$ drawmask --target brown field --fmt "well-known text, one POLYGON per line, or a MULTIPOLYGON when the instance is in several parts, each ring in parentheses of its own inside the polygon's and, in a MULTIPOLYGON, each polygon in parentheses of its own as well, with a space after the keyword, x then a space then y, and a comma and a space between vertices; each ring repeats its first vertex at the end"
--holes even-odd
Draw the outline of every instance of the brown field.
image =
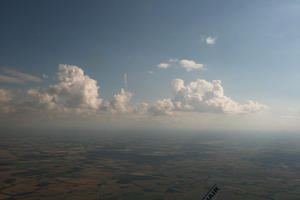
POLYGON ((0 200, 28 199, 68 199, 72 200, 101 199, 111 199, 176 200, 192 200, 200 199, 213 184, 217 183, 221 188, 220 199, 248 200, 272 200, 276 199, 293 200, 300 199, 300 149, 298 137, 287 139, 279 134, 275 136, 248 136, 236 134, 196 133, 113 133, 109 132, 89 133, 68 132, 50 133, 22 133, 8 132, 0 135, 0 200))

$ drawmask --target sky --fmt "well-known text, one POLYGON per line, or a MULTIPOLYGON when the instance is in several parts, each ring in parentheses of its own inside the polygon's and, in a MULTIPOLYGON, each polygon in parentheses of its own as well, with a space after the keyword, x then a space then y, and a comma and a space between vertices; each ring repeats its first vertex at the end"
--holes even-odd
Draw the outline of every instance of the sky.
POLYGON ((299 71, 300 59, 300 2, 295 0, 286 1, 276 0, 261 0, 241 1, 237 0, 219 1, 214 0, 200 1, 155 0, 101 1, 63 0, 29 1, 1 0, 0 8, 0 126, 10 128, 49 128, 140 129, 247 130, 299 131, 300 114, 300 75, 299 71))

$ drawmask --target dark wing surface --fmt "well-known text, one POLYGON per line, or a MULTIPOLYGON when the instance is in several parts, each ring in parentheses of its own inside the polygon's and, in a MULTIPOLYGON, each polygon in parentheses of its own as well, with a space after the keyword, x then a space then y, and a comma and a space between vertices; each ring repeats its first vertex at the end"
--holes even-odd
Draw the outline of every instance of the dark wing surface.
POLYGON ((220 188, 215 184, 207 193, 201 200, 216 200, 218 192, 219 192, 220 188))

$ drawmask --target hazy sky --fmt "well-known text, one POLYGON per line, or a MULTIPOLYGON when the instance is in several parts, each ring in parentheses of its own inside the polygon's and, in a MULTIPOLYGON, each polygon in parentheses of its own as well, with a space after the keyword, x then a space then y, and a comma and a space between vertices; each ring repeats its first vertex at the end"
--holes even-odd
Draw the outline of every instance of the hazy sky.
POLYGON ((165 128, 219 130, 299 130, 300 92, 300 36, 300 1, 284 1, 280 0, 218 1, 214 0, 200 1, 151 0, 103 1, 79 1, 71 0, 27 1, 1 0, 0 5, 0 125, 8 127, 47 127, 118 128, 165 128))

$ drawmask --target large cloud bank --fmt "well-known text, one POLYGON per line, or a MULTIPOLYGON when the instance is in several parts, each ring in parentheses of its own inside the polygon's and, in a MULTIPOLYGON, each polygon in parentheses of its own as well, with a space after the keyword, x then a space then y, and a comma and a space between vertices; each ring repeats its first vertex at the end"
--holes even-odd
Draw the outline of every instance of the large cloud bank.
POLYGON ((30 89, 24 93, 17 95, 23 98, 18 102, 16 97, 14 100, 12 94, 9 90, 0 89, 0 101, 2 111, 5 107, 7 112, 14 111, 11 109, 6 109, 13 107, 15 111, 28 112, 36 111, 41 112, 69 113, 74 112, 78 113, 87 112, 99 113, 108 112, 112 113, 121 112, 129 112, 132 110, 129 103, 133 95, 131 92, 121 89, 120 93, 114 94, 112 100, 106 101, 100 98, 99 89, 100 87, 95 80, 86 75, 82 69, 76 66, 61 64, 58 68, 57 78, 56 76, 57 83, 41 89, 37 88, 30 89))
POLYGON ((56 83, 40 88, 33 88, 26 91, 4 89, 0 89, 0 111, 1 117, 5 116, 10 122, 16 115, 16 118, 23 116, 23 119, 29 116, 33 117, 33 121, 40 116, 44 117, 48 115, 52 119, 72 119, 90 116, 89 119, 96 120, 105 117, 112 119, 123 117, 130 121, 140 120, 141 119, 147 122, 151 119, 162 119, 156 116, 177 116, 181 114, 190 112, 197 113, 236 114, 249 114, 259 112, 268 108, 268 106, 250 100, 244 104, 237 102, 224 94, 224 90, 219 80, 215 80, 211 82, 201 79, 185 84, 182 79, 175 79, 171 82, 173 94, 172 98, 167 98, 158 100, 152 104, 141 102, 133 104, 131 100, 134 94, 122 88, 119 93, 113 94, 112 100, 105 100, 100 97, 100 87, 96 81, 84 73, 82 69, 76 66, 63 64, 58 67, 57 77, 55 77, 56 83))
POLYGON ((157 101, 153 106, 149 108, 149 112, 156 115, 172 114, 172 111, 193 112, 225 113, 226 114, 248 114, 258 112, 264 110, 268 108, 268 106, 250 100, 245 104, 241 104, 224 95, 224 90, 221 84, 221 80, 215 80, 211 82, 202 79, 198 79, 194 82, 192 82, 185 86, 183 79, 176 79, 172 81, 173 95, 173 99, 166 99, 157 101))

